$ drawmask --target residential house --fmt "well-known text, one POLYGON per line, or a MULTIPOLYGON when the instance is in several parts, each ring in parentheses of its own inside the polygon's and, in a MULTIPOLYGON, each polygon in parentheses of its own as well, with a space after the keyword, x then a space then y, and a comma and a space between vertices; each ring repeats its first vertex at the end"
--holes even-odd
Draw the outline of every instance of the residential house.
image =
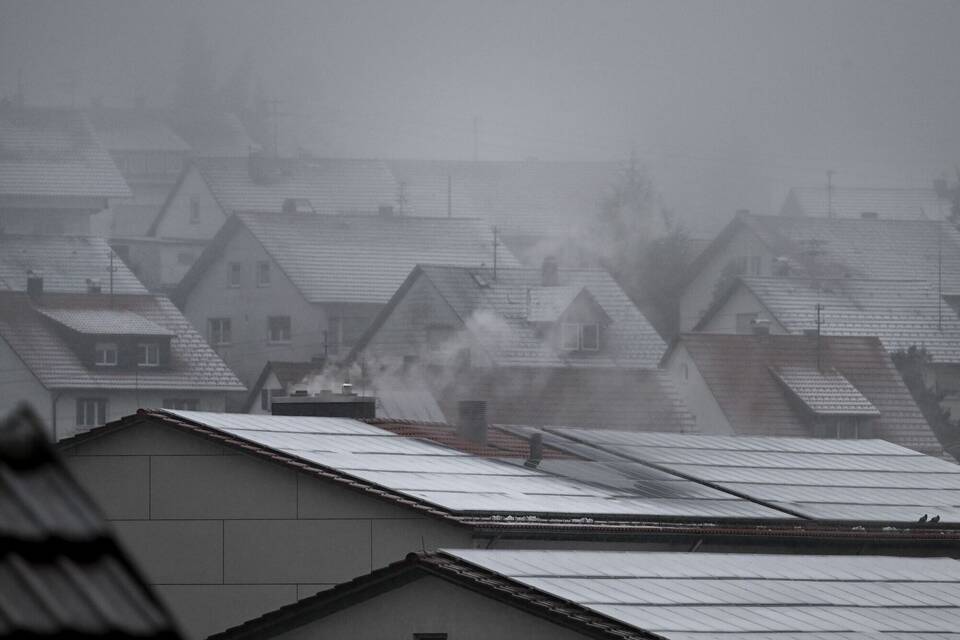
POLYGON ((941 449, 936 437, 914 401, 887 352, 877 337, 796 335, 737 335, 690 333, 681 335, 663 357, 663 364, 684 397, 701 432, 710 434, 787 436, 841 439, 878 438, 938 456, 941 449))
POLYGON ((215 636, 211 640, 324 637, 395 637, 438 640, 449 638, 476 640, 491 637, 510 639, 688 640, 692 638, 803 637, 837 640, 875 636, 878 626, 888 635, 931 640, 952 633, 960 619, 960 562, 954 559, 853 556, 849 557, 589 551, 447 549, 432 553, 412 553, 403 560, 250 621, 215 636), (933 601, 941 603, 932 614, 930 606, 933 601))
MULTIPOLYGON (((141 106, 136 108, 115 108, 99 107, 89 110, 88 115, 94 131, 102 146, 106 148, 132 192, 131 199, 113 202, 111 208, 97 218, 103 218, 98 234, 113 238, 134 238, 145 235, 179 176, 190 153, 190 147, 162 118, 160 114, 141 106)), ((118 242, 113 245, 123 247, 128 245, 118 242)))
MULTIPOLYGON (((273 401, 278 398, 311 395, 317 403, 325 400, 354 400, 358 397, 351 391, 347 394, 339 393, 344 383, 349 385, 349 377, 338 378, 330 371, 325 369, 323 360, 303 362, 268 361, 250 389, 247 398, 240 410, 244 413, 271 415, 273 401)), ((382 419, 428 423, 443 423, 446 419, 430 389, 414 380, 399 379, 393 380, 382 380, 377 386, 360 387, 361 396, 373 398, 376 417, 382 419)))
POLYGON ((681 331, 691 331, 739 276, 755 276, 897 280, 920 280, 937 285, 946 293, 960 291, 960 233, 949 223, 936 221, 880 219, 833 219, 814 217, 764 216, 739 213, 691 265, 680 304, 681 331))
POLYGON ((259 153, 245 154, 240 157, 196 157, 185 169, 149 227, 146 234, 160 249, 161 282, 167 287, 176 285, 192 264, 206 243, 211 241, 232 214, 241 211, 335 214, 374 214, 396 212, 397 187, 384 163, 375 160, 271 158, 259 153))
POLYGON ((3 233, 69 235, 87 234, 91 233, 91 217, 108 208, 112 200, 130 198, 131 192, 110 156, 95 136, 84 113, 78 110, 0 105, 0 229, 3 233))
MULTIPOLYGON (((756 551, 781 549, 796 553, 837 552, 956 555, 958 533, 949 526, 932 523, 922 530, 891 524, 915 521, 914 512, 940 510, 946 524, 960 516, 942 503, 949 492, 929 491, 932 486, 955 489, 960 478, 956 466, 890 445, 878 451, 877 441, 858 443, 843 456, 824 456, 850 471, 848 482, 883 465, 885 479, 895 483, 900 471, 914 471, 903 482, 927 481, 927 490, 900 494, 901 512, 862 510, 839 520, 802 517, 705 484, 695 486, 683 477, 667 471, 673 482, 619 484, 585 483, 523 465, 482 458, 348 419, 224 414, 169 410, 141 410, 136 414, 59 443, 72 468, 102 506, 118 534, 191 637, 203 637, 401 559, 409 552, 448 548, 576 548, 638 550, 756 551)), ((770 457, 782 463, 796 455, 795 465, 818 461, 794 445, 794 452, 770 457)), ((843 499, 854 503, 860 496, 854 492, 843 499)), ((665 474, 649 467, 658 479, 665 474)))
POLYGON ((521 424, 579 424, 601 428, 676 431, 693 431, 693 423, 667 376, 656 367, 666 345, 610 275, 603 270, 561 270, 553 260, 546 260, 541 269, 517 268, 471 268, 420 264, 412 271, 347 360, 360 363, 373 384, 380 376, 423 379, 434 391, 446 416, 455 416, 458 400, 485 399, 490 422, 521 424))
MULTIPOLYGON (((331 215, 267 213, 237 213, 221 230, 177 288, 173 298, 197 329, 206 333, 208 340, 244 383, 251 386, 267 361, 343 357, 418 262, 427 261, 477 267, 494 262, 493 236, 481 221, 466 219, 436 219, 389 215, 331 215)), ((496 259, 506 268, 518 264, 510 253, 499 246, 496 259)))
POLYGON ((887 220, 925 220, 940 221, 945 220, 951 215, 951 204, 949 200, 941 197, 934 187, 920 188, 832 187, 824 186, 817 187, 795 187, 790 189, 780 211, 780 215, 796 217, 847 218, 877 218, 887 220))
POLYGON ((799 278, 746 277, 739 279, 693 329, 709 333, 750 333, 757 320, 776 334, 798 334, 818 332, 824 335, 843 336, 868 335, 878 337, 888 353, 907 352, 911 347, 924 348, 930 359, 926 369, 927 384, 944 397, 943 405, 955 415, 960 414, 960 318, 957 307, 950 303, 957 298, 937 290, 937 283, 923 280, 864 280, 853 278, 823 279, 799 278))
POLYGON ((0 589, 0 638, 93 638, 178 640, 178 626, 117 541, 98 508, 74 478, 45 436, 46 429, 29 409, 22 407, 0 420, 0 510, 4 515, 0 522, 0 573, 3 577, 0 589))

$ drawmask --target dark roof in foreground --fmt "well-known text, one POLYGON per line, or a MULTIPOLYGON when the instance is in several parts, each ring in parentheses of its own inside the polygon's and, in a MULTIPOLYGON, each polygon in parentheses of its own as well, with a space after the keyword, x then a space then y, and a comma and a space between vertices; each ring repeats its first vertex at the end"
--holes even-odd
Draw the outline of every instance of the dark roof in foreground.
POLYGON ((925 515, 931 517, 940 516, 943 522, 960 523, 960 465, 949 462, 880 440, 837 440, 806 438, 769 438, 733 436, 697 436, 574 429, 546 428, 545 444, 591 459, 609 460, 618 458, 637 462, 783 510, 802 518, 870 522, 915 522, 925 515))
MULTIPOLYGON (((127 296, 100 294, 45 294, 36 301, 24 293, 0 293, 0 338, 8 344, 43 385, 48 388, 155 389, 241 391, 246 389, 217 354, 167 297, 157 295, 127 296), (92 368, 83 363, 50 316, 74 320, 79 317, 100 316, 116 325, 118 319, 124 326, 119 333, 133 336, 146 335, 148 327, 153 335, 171 335, 171 366, 154 370, 92 368)), ((92 326, 88 330, 98 330, 102 325, 92 326)))
POLYGON ((174 621, 115 541, 100 512, 85 491, 81 489, 44 436, 42 427, 30 411, 21 408, 0 423, 0 596, 0 637, 98 638, 178 638, 174 621))
MULTIPOLYGON (((428 262, 477 267, 493 262, 493 236, 486 224, 478 220, 458 218, 447 219, 419 218, 405 216, 256 213, 240 213, 229 220, 183 279, 177 293, 178 300, 185 297, 238 229, 245 228, 257 239, 309 302, 339 302, 385 304, 417 263, 428 262)), ((516 259, 501 245, 498 251, 498 259, 503 267, 518 266, 516 259)))
POLYGON ((83 112, 69 109, 0 107, 0 196, 55 196, 108 198, 113 197, 130 197, 130 190, 110 156, 95 136, 83 112))
MULTIPOLYGON (((681 335, 677 344, 685 347, 734 431, 738 435, 813 436, 801 409, 794 406, 790 392, 772 371, 770 367, 800 367, 808 372, 817 370, 818 337, 801 335, 749 335, 689 333, 681 335)), ((876 337, 824 336, 820 339, 820 369, 837 371, 880 412, 873 436, 913 449, 939 454, 941 448, 933 432, 921 413, 880 341, 876 337)))
POLYGON ((147 290, 119 257, 115 255, 105 239, 93 236, 57 236, 0 234, 0 291, 26 291, 29 271, 43 276, 44 291, 63 293, 87 293, 90 279, 98 281, 103 292, 109 292, 111 277, 110 267, 113 266, 113 291, 117 294, 146 294, 147 290))
POLYGON ((787 216, 801 216, 851 218, 859 218, 865 213, 876 214, 880 219, 903 220, 944 220, 950 215, 950 201, 939 198, 933 187, 917 188, 841 187, 833 187, 828 195, 826 186, 816 187, 794 187, 789 192, 780 213, 787 216))
MULTIPOLYGON (((677 640, 736 639, 771 640, 865 640, 883 637, 890 640, 955 638, 960 618, 960 562, 951 559, 856 556, 808 556, 590 551, 443 550, 427 554, 410 554, 406 559, 213 636, 217 640, 273 637, 422 577, 432 576, 476 592, 589 637, 622 640, 646 638, 677 640)), ((457 629, 442 629, 456 635, 457 629)))

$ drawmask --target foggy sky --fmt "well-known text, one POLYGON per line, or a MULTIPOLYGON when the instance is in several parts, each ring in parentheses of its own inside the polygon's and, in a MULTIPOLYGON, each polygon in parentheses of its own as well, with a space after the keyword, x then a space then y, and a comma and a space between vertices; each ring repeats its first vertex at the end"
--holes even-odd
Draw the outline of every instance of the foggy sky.
POLYGON ((960 3, 941 0, 892 2, 876 0, 634 1, 489 0, 271 1, 0 0, 0 96, 15 93, 18 68, 24 71, 29 103, 86 105, 95 95, 109 105, 130 105, 139 90, 156 106, 171 102, 186 25, 202 24, 222 79, 248 50, 268 94, 282 101, 281 137, 324 156, 471 158, 473 116, 480 117, 480 159, 622 160, 634 149, 662 189, 668 204, 683 214, 728 216, 736 207, 775 213, 787 185, 823 183, 826 169, 836 169, 836 184, 927 186, 932 177, 960 162, 960 88, 956 71, 960 53, 960 3))

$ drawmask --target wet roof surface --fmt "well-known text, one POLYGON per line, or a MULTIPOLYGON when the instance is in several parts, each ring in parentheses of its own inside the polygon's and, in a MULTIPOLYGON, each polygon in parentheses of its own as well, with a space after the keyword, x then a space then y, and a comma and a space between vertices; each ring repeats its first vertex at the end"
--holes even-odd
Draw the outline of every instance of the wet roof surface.
POLYGON ((898 558, 894 557, 628 552, 446 550, 442 553, 610 617, 622 623, 675 640, 718 638, 852 640, 883 638, 957 638, 960 621, 960 562, 950 559, 898 558))

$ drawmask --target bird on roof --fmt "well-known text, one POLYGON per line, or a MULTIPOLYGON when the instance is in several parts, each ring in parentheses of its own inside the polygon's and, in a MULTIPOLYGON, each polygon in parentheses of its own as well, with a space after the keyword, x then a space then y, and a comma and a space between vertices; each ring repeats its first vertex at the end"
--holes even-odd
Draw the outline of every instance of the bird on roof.
POLYGON ((930 523, 939 523, 941 519, 940 515, 936 515, 929 520, 930 523))
POLYGON ((921 524, 924 523, 926 523, 928 520, 928 514, 924 514, 923 516, 919 518, 917 522, 921 524))

